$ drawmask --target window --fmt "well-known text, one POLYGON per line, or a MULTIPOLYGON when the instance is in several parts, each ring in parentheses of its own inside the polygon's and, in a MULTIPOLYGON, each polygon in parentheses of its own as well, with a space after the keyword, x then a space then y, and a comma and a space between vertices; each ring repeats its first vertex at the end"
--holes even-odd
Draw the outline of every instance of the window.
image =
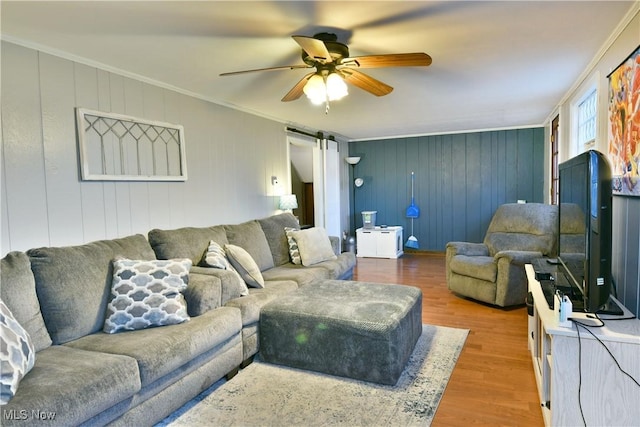
POLYGON ((577 151, 579 152, 586 151, 589 147, 594 145, 596 136, 597 114, 597 92, 594 87, 578 104, 577 113, 577 151))

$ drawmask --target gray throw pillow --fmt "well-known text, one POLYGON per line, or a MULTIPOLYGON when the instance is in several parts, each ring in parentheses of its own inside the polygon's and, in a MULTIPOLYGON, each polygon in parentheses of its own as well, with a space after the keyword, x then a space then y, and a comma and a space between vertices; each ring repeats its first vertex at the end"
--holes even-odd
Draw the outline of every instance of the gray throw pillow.
POLYGON ((225 246, 225 251, 231 263, 243 279, 248 286, 256 288, 264 288, 265 286, 264 279, 258 266, 249 253, 241 247, 227 243, 225 246))
POLYGON ((187 310, 185 299, 182 293, 187 288, 189 272, 193 262, 189 259, 167 260, 155 260, 149 261, 118 258, 113 261, 112 301, 107 305, 107 314, 103 330, 107 333, 114 333, 127 330, 136 330, 156 326, 178 324, 190 319, 187 310))

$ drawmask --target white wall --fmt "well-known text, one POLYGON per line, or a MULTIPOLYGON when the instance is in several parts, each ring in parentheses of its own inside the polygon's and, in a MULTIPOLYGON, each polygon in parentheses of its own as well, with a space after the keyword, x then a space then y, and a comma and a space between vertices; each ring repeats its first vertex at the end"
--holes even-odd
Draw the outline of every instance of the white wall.
MULTIPOLYGON (((608 75, 640 45, 640 2, 636 2, 626 19, 621 22, 618 28, 577 82, 560 103, 556 112, 550 116, 546 134, 548 140, 550 121, 556 114, 560 114, 560 132, 559 159, 562 163, 576 154, 571 148, 572 141, 571 128, 571 105, 577 102, 587 89, 595 82, 598 92, 598 129, 594 149, 608 155, 608 75)), ((613 196, 613 238, 612 271, 617 288, 618 298, 636 315, 640 314, 640 198, 633 197, 613 196)), ((549 189, 549 179, 544 182, 549 189)), ((546 157, 551 158, 547 148, 546 157)))
POLYGON ((183 226, 206 226, 224 223, 236 223, 273 214, 277 208, 277 193, 288 187, 287 145, 283 124, 271 121, 92 67, 6 42, 2 42, 2 104, 1 221, 0 248, 3 255, 12 250, 25 250, 33 247, 70 245, 139 233, 146 234, 151 228, 175 228, 183 226), (84 182, 80 180, 74 111, 77 106, 184 125, 185 132, 188 176, 187 182, 84 182), (270 179, 276 175, 282 187, 274 189, 270 179))
POLYGON ((571 105, 577 102, 587 89, 595 82, 598 90, 598 115, 596 143, 593 148, 607 154, 608 150, 608 76, 623 60, 637 48, 640 43, 640 1, 636 3, 625 21, 621 22, 619 27, 612 37, 605 45, 600 53, 585 71, 581 77, 563 99, 559 105, 560 123, 560 161, 566 160, 576 155, 571 149, 571 105))

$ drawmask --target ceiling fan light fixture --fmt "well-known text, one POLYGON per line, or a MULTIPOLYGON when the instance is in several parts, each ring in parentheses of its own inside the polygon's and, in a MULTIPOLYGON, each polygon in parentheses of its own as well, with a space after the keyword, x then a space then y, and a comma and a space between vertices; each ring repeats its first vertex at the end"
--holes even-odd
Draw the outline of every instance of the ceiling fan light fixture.
POLYGON ((303 91, 313 104, 317 105, 321 104, 326 101, 326 88, 324 80, 322 76, 318 74, 315 74, 309 79, 303 89, 303 91))
POLYGON ((318 105, 330 101, 334 101, 344 98, 348 93, 348 89, 346 84, 342 77, 337 72, 331 72, 325 77, 320 74, 316 74, 310 77, 304 87, 303 91, 313 104, 318 105))
POLYGON ((326 83, 326 89, 329 100, 332 101, 341 99, 347 95, 348 95, 348 89, 346 84, 343 79, 338 73, 332 73, 327 76, 326 83))

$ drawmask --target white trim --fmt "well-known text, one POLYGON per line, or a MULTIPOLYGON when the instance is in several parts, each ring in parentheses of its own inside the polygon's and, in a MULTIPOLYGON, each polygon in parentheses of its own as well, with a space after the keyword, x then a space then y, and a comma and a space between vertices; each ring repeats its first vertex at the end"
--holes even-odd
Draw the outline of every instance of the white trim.
POLYGON ((411 134, 393 135, 370 138, 361 138, 349 139, 348 142, 372 141, 399 138, 408 138, 426 136, 436 136, 460 134, 478 133, 495 131, 516 130, 528 129, 545 127, 545 122, 539 124, 516 126, 497 128, 475 129, 471 129, 452 131, 435 132, 429 133, 411 134))

